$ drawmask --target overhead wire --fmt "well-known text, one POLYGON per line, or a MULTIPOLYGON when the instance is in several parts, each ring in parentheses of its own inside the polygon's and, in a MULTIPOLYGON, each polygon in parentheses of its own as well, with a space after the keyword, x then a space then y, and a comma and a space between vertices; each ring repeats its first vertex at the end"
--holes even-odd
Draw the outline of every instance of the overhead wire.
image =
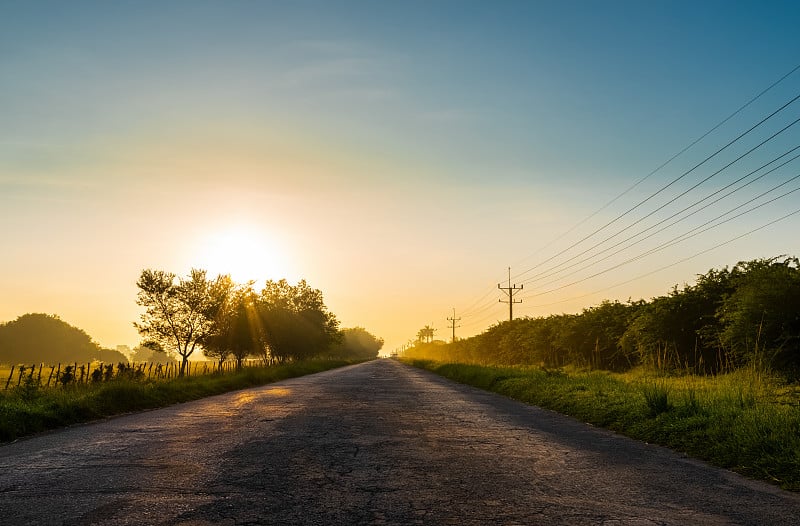
MULTIPOLYGON (((512 279, 518 278, 538 268, 579 245, 588 239, 607 228, 654 198, 709 161, 753 131, 800 98, 799 94, 765 117, 760 121, 693 167, 674 179, 646 198, 591 233, 555 255, 520 273, 515 274, 512 279)), ((788 72, 765 88, 725 118, 648 174, 636 182, 610 201, 563 233, 558 239, 562 238, 584 224, 645 181, 668 165, 751 105, 794 73, 800 69, 800 63, 788 72)), ((474 317, 499 304, 484 302, 495 289, 492 287, 460 313, 464 317, 474 317)), ((730 163, 680 195, 638 221, 634 225, 640 222, 691 191, 732 164, 730 163)), ((698 205, 707 199, 742 180, 743 177, 732 183, 677 213, 680 214, 698 205)), ((734 163, 764 144, 796 123, 796 121, 773 136, 752 149, 747 153, 739 157, 734 163)), ((496 315, 492 312, 488 317, 484 316, 483 320, 466 321, 462 323, 466 325, 472 325, 496 315)), ((660 222, 631 237, 637 237, 664 222, 660 222)), ((786 155, 786 154, 774 160, 751 173, 750 175, 786 155)), ((539 251, 543 250, 553 244, 554 239, 539 251)), ((704 209, 722 199, 721 198, 700 209, 704 209)), ((674 214, 663 221, 673 218, 678 214, 674 214)), ((623 243, 633 238, 630 237, 620 243, 623 243)), ((612 237, 615 237, 622 232, 619 232, 612 237)), ((736 190, 741 189, 752 181, 736 190)), ((767 173, 773 172, 776 168, 767 173)), ((767 174, 762 174, 760 178, 767 174)), ((693 212, 688 217, 697 212, 693 212)), ((727 197, 730 193, 723 197, 727 197)), ((625 229, 629 229, 632 225, 625 229)))
POLYGON ((762 230, 787 219, 800 213, 800 208, 796 210, 749 231, 708 248, 682 259, 635 277, 595 291, 581 295, 544 304, 533 305, 534 308, 546 307, 570 302, 575 300, 593 296, 639 280, 690 260, 705 254, 762 230))
MULTIPOLYGON (((779 168, 779 166, 763 174, 759 178, 755 179, 702 207, 658 230, 600 259, 596 260, 591 264, 583 267, 577 270, 561 276, 561 279, 575 274, 590 267, 591 266, 606 260, 664 231, 696 214, 738 191, 746 186, 756 182, 760 178, 779 168)), ((582 260, 549 275, 543 276, 538 279, 544 279, 559 274, 565 270, 586 262, 593 259, 603 251, 593 256, 582 260)), ((773 191, 796 179, 797 176, 774 187, 766 193, 773 191)), ((638 236, 640 233, 630 237, 605 250, 606 251, 612 249, 621 244, 638 236)), ((751 200, 734 208, 734 210, 753 202, 751 200)), ((800 156, 800 154, 782 165, 787 164, 800 156)), ((730 211, 717 217, 722 217, 732 212, 730 211)), ((557 282, 558 280, 547 282, 544 285, 557 282)), ((673 214, 669 219, 678 214, 673 214)), ((661 223, 657 223, 654 227, 661 223)))
MULTIPOLYGON (((653 176, 704 139, 747 108, 790 76, 800 69, 800 64, 798 64, 746 102, 729 115, 668 159, 656 168, 630 186, 622 192, 585 218, 574 225, 559 236, 555 237, 536 253, 540 252, 553 245, 557 239, 562 239, 574 231, 634 189, 646 180, 653 176)), ((527 271, 513 275, 511 279, 516 279, 525 274, 527 271)), ((530 258, 530 256, 520 261, 520 262, 530 258)))
POLYGON ((800 178, 800 173, 777 187, 763 193, 740 206, 719 216, 652 249, 601 271, 586 277, 546 291, 526 296, 526 298, 531 298, 551 293, 574 285, 588 280, 616 269, 670 247, 720 226, 746 214, 756 210, 794 193, 800 191, 799 187, 758 205, 716 224, 712 224, 715 221, 737 209, 758 199, 782 186, 800 178), (711 224, 707 228, 702 228, 711 224))
MULTIPOLYGON (((725 186, 696 201, 667 217, 640 231, 633 234, 611 246, 605 248, 596 253, 569 265, 563 266, 568 262, 572 261, 587 253, 588 250, 575 255, 559 264, 526 279, 522 282, 527 284, 560 274, 569 269, 591 260, 649 231, 694 208, 698 205, 738 183, 800 148, 798 145, 777 157, 755 169, 725 186)), ((689 213, 668 225, 621 249, 595 262, 600 262, 629 248, 679 223, 717 203, 799 158, 800 153, 790 159, 731 191, 719 198, 689 213)), ((611 237, 602 241, 609 241, 611 237)), ((597 248, 601 243, 592 248, 597 248)))
POLYGON ((689 169, 685 171, 665 185, 647 197, 606 223, 604 225, 540 263, 516 275, 516 277, 520 277, 557 258, 588 240, 651 200, 699 168, 756 129, 800 98, 800 93, 739 135, 689 169))

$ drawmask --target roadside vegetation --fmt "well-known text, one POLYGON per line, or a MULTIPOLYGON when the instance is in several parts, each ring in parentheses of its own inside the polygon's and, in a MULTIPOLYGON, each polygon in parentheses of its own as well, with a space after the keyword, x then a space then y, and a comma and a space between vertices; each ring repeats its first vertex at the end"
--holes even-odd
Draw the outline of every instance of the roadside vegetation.
POLYGON ((447 344, 432 339, 432 331, 420 330, 416 343, 402 354, 405 360, 460 382, 466 383, 549 409, 650 442, 661 444, 755 478, 766 480, 791 490, 800 491, 800 261, 783 256, 737 263, 733 268, 713 269, 697 278, 696 284, 673 288, 668 294, 645 301, 606 301, 577 313, 518 319, 496 324, 479 335, 447 344))
POLYGON ((317 360, 279 364, 266 367, 244 367, 233 372, 191 376, 174 377, 170 379, 147 378, 133 374, 122 374, 103 382, 75 383, 63 384, 56 388, 45 388, 34 381, 33 377, 24 375, 19 385, 0 392, 0 441, 6 442, 30 434, 125 413, 161 407, 240 389, 262 385, 281 380, 315 373, 353 363, 341 360, 317 360))
POLYGON ((741 262, 731 269, 713 270, 698 276, 695 284, 675 287, 666 295, 646 300, 619 302, 606 301, 575 314, 556 314, 545 317, 523 318, 496 324, 477 336, 446 344, 419 333, 415 345, 403 353, 404 357, 492 365, 540 365, 550 368, 573 366, 620 372, 643 366, 662 371, 701 374, 719 374, 751 366, 772 371, 791 381, 800 380, 800 263, 797 258, 782 257, 741 262))
POLYGON ((361 327, 341 328, 338 319, 324 304, 322 292, 302 280, 293 285, 284 280, 267 280, 261 292, 254 289, 254 282, 236 283, 226 274, 211 279, 204 270, 194 269, 185 278, 160 270, 144 269, 137 282, 137 303, 144 311, 135 325, 144 340, 132 352, 124 345, 115 350, 102 349, 86 332, 61 320, 57 315, 30 313, 0 326, 0 396, 0 441, 8 441, 37 432, 132 411, 148 409, 317 372, 377 357, 384 341, 361 327), (207 360, 193 359, 201 352, 207 360))
POLYGON ((422 360, 403 360, 412 365, 426 369, 448 378, 574 417, 582 421, 621 433, 633 438, 662 445, 753 478, 764 480, 793 491, 800 491, 800 387, 751 369, 743 369, 719 376, 661 375, 642 369, 621 373, 602 371, 580 371, 573 368, 550 369, 533 366, 502 367, 444 363, 422 360))

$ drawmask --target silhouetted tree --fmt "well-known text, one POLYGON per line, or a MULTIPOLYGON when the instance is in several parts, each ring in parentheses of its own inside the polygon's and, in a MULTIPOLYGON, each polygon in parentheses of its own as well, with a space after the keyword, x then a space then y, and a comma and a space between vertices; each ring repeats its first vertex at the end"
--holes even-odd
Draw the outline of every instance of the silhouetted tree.
POLYGON ((116 351, 103 350, 82 330, 63 321, 57 316, 38 313, 24 314, 13 321, 0 324, 0 362, 11 364, 45 362, 53 363, 84 362, 106 359, 117 355, 116 351))
POLYGON ((165 350, 176 353, 181 359, 180 375, 184 375, 189 358, 214 327, 214 321, 234 286, 229 276, 219 276, 213 280, 208 279, 204 270, 193 269, 187 278, 180 278, 175 282, 175 274, 149 269, 143 271, 137 283, 139 290, 137 297, 137 304, 145 308, 145 312, 141 317, 141 323, 133 324, 144 337, 163 346, 165 350))
POLYGON ((263 329, 257 310, 257 294, 252 290, 252 282, 245 285, 236 287, 228 296, 223 306, 217 314, 213 328, 203 342, 204 354, 215 359, 221 364, 227 357, 232 356, 236 361, 237 369, 241 369, 243 360, 249 356, 260 356, 266 344, 266 335, 263 329))
POLYGON ((425 325, 423 328, 418 331, 417 336, 417 341, 420 342, 429 343, 433 341, 435 333, 435 329, 429 325, 425 325))
POLYGON ((342 342, 334 346, 331 350, 331 355, 335 357, 346 359, 364 360, 376 358, 384 343, 383 339, 377 337, 370 333, 365 329, 361 327, 347 328, 342 330, 342 342))
POLYGON ((326 352, 331 345, 341 341, 338 319, 325 306, 322 294, 318 289, 313 289, 303 279, 293 287, 285 280, 275 281, 269 280, 265 285, 257 302, 260 324, 259 330, 267 344, 271 358, 281 361, 289 359, 304 359, 318 356, 326 352))

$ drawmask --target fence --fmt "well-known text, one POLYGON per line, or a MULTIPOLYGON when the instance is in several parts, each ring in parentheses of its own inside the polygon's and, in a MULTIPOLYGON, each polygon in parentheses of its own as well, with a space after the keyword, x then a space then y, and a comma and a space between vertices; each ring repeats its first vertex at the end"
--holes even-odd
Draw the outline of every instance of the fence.
MULTIPOLYGON (((118 379, 153 380, 174 378, 180 375, 180 363, 171 362, 166 364, 151 362, 107 364, 100 362, 79 363, 75 362, 68 364, 46 365, 42 363, 30 365, 12 365, 5 384, 5 390, 23 385, 29 387, 50 387, 96 383, 118 379)), ((185 374, 189 376, 212 374, 220 374, 236 370, 236 361, 227 360, 223 362, 197 361, 188 363, 185 374)), ((263 366, 263 360, 247 359, 242 362, 243 367, 263 366)))

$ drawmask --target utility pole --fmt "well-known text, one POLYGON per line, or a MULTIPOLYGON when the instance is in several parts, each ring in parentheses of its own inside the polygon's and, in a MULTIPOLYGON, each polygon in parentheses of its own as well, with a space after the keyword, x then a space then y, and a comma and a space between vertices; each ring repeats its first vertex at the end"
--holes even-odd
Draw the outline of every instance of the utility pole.
POLYGON ((456 325, 456 321, 461 321, 461 317, 457 318, 455 316, 455 308, 453 308, 453 316, 452 318, 448 317, 447 320, 451 322, 451 325, 448 327, 452 329, 452 339, 451 343, 456 341, 455 333, 455 329, 461 325, 456 325))
POLYGON ((513 304, 518 303, 522 303, 522 300, 514 300, 513 298, 516 293, 523 289, 524 285, 520 285, 519 288, 515 283, 512 287, 511 283, 511 279, 510 266, 508 269, 508 287, 502 287, 498 282, 498 289, 502 290, 506 294, 507 298, 506 300, 500 298, 499 302, 505 303, 509 303, 509 321, 513 321, 513 304))

